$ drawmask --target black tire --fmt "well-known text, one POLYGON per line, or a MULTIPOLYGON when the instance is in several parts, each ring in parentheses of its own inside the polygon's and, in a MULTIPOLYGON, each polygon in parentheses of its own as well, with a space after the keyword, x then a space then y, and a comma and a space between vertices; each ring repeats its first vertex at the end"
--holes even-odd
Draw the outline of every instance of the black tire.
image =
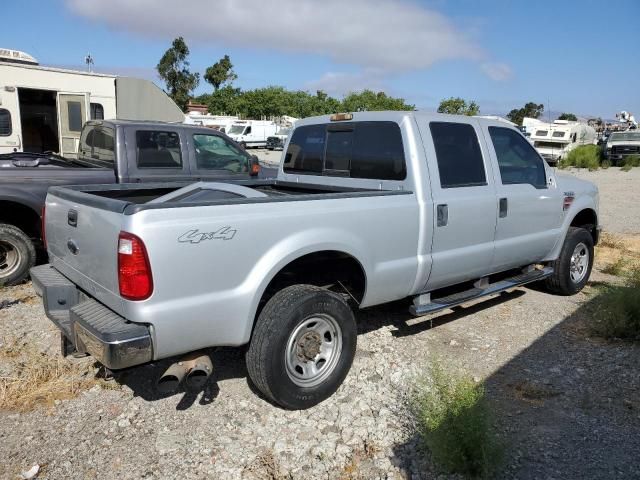
POLYGON ((36 257, 36 252, 32 240, 22 230, 12 225, 6 224, 0 224, 0 286, 8 286, 15 285, 23 281, 29 275, 29 269, 35 265, 36 257))
MULTIPOLYGON (((295 285, 283 289, 274 295, 267 303, 258 317, 246 356, 246 361, 249 377, 257 388, 271 401, 287 409, 304 409, 314 406, 332 395, 342 383, 349 371, 356 351, 357 329, 353 311, 341 296, 329 290, 309 285, 295 285), (316 385, 305 386, 298 384, 307 380, 294 379, 295 372, 290 374, 289 348, 290 342, 297 354, 322 356, 314 350, 306 351, 305 335, 314 335, 312 328, 305 330, 307 324, 312 325, 315 318, 329 318, 337 324, 340 332, 331 340, 342 347, 318 371, 322 381, 316 385), (306 332, 300 342, 293 342, 295 332, 306 332), (329 369, 322 373, 323 368, 329 369)), ((309 356, 307 360, 297 360, 301 363, 319 365, 322 360, 313 361, 309 356)), ((325 345, 319 335, 320 345, 325 345)))
POLYGON ((577 293, 583 289, 589 279, 593 264, 594 256, 594 250, 593 239, 590 233, 586 229, 575 227, 570 227, 568 231, 558 259, 550 264, 554 269, 554 273, 545 280, 545 286, 547 290, 553 293, 561 295, 572 295, 577 293), (571 275, 572 259, 575 250, 578 245, 584 245, 586 251, 588 255, 586 270, 579 278, 574 280, 571 275))

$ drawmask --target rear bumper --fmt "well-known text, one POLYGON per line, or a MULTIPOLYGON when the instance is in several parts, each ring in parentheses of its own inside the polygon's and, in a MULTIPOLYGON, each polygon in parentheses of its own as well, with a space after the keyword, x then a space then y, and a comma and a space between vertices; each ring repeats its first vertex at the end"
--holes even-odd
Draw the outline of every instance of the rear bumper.
POLYGON ((130 322, 79 290, 75 285, 50 265, 47 264, 32 268, 30 272, 34 289, 42 298, 46 315, 61 331, 64 336, 74 345, 77 351, 91 354, 94 358, 107 367, 114 370, 126 368, 151 361, 153 357, 153 347, 151 333, 148 326, 130 322))

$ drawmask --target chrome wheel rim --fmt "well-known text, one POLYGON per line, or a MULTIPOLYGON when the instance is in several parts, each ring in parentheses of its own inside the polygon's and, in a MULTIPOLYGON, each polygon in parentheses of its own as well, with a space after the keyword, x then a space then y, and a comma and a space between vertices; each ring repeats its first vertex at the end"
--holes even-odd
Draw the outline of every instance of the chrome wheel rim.
POLYGON ((301 387, 313 387, 323 382, 335 369, 340 357, 342 349, 342 335, 340 327, 336 320, 329 315, 319 314, 304 319, 294 330, 288 340, 285 355, 285 361, 287 374, 293 383, 301 387))
POLYGON ((12 244, 8 242, 0 240, 0 277, 5 277, 10 275, 16 271, 19 267, 21 259, 20 251, 12 244))
POLYGON ((583 242, 577 244, 571 257, 570 266, 570 276, 573 283, 580 283, 585 277, 587 273, 589 265, 589 249, 583 242))

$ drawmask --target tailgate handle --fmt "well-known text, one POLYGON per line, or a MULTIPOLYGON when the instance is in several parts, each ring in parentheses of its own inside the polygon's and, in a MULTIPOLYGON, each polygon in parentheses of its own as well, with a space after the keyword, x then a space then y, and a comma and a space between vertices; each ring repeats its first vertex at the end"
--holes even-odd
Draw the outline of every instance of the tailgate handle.
POLYGON ((68 224, 73 227, 77 227, 78 212, 72 209, 68 211, 68 224))

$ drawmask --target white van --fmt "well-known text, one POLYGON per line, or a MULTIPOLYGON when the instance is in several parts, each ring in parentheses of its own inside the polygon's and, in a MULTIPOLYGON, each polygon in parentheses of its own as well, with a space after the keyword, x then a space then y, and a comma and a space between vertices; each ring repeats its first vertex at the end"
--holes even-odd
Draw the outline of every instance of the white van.
POLYGON ((36 153, 53 152, 72 158, 76 157, 82 126, 89 119, 116 119, 182 122, 185 116, 175 103, 159 88, 148 80, 40 66, 34 58, 27 54, 13 50, 0 49, 0 154, 23 151, 36 153))
POLYGON ((266 146, 268 137, 274 135, 278 129, 278 125, 274 122, 270 121, 248 120, 234 122, 226 133, 230 137, 245 148, 252 147, 262 147, 266 146))

